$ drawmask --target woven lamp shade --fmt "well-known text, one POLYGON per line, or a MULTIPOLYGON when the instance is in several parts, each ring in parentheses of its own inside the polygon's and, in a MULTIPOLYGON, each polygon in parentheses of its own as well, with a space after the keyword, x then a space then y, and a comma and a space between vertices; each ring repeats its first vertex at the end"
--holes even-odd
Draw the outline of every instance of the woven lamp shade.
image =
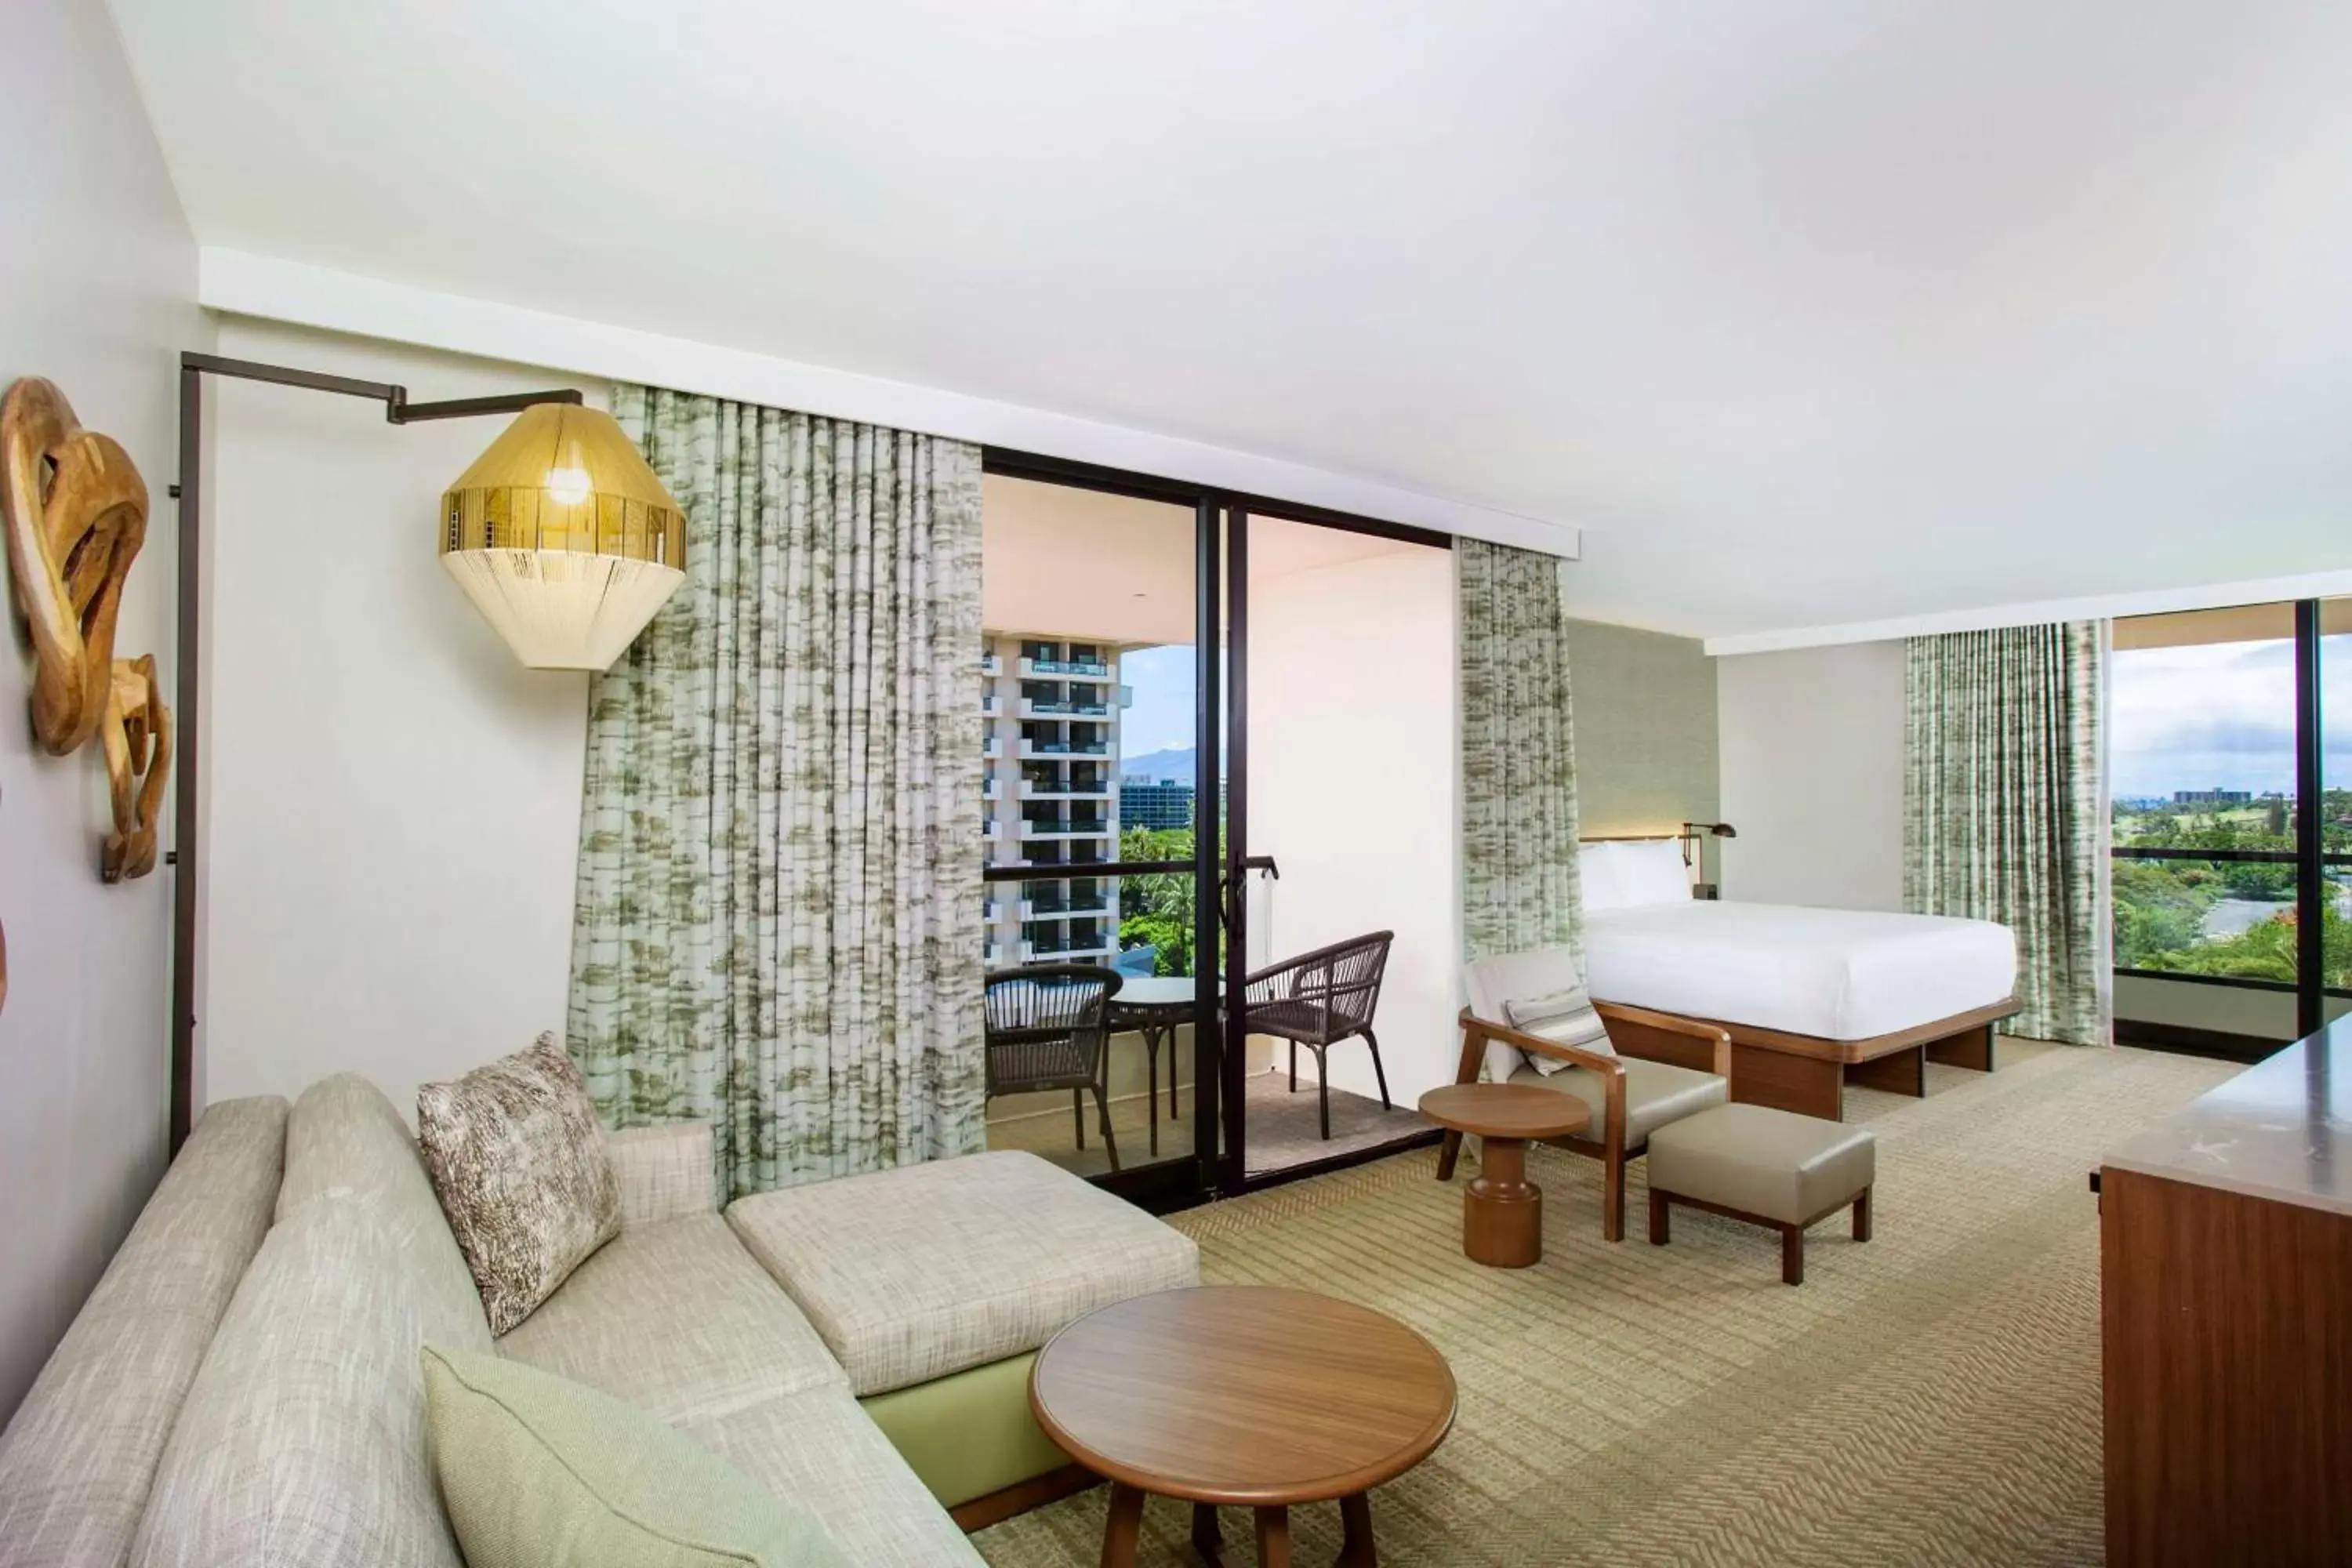
POLYGON ((683 581, 686 552, 684 515, 641 454, 608 413, 575 405, 544 404, 528 407, 450 488, 443 498, 439 547, 442 563, 526 666, 538 668, 604 670, 615 661, 683 581))

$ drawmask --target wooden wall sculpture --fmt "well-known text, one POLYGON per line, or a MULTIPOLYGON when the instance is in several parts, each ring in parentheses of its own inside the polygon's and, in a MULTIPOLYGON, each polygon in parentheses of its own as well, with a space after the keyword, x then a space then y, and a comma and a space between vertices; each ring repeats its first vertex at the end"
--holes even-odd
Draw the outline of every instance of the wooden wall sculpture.
POLYGON ((113 662, 107 713, 100 731, 110 783, 115 831, 106 838, 101 854, 101 878, 109 883, 144 876, 153 869, 157 856, 157 826, 173 757, 173 718, 162 697, 152 655, 113 662))
POLYGON ((15 383, 0 405, 0 503, 16 600, 28 626, 37 663, 32 691, 33 729, 39 744, 55 755, 68 754, 91 737, 103 720, 111 689, 115 626, 124 581, 143 542, 148 518, 147 489, 128 455, 113 438, 81 429, 64 395, 47 380, 28 377, 15 383))
MULTIPOLYGON (((68 402, 54 383, 29 377, 16 382, 0 403, 0 514, 16 601, 28 629, 35 661, 31 696, 32 730, 42 749, 62 757, 99 733, 109 779, 114 826, 100 847, 100 878, 109 883, 146 875, 156 864, 161 808, 170 775, 173 747, 173 719, 162 699, 152 654, 119 661, 112 656, 123 584, 145 538, 150 498, 127 452, 113 438, 81 428, 68 402)), ((6 990, 5 933, 0 933, 0 1004, 6 990)))

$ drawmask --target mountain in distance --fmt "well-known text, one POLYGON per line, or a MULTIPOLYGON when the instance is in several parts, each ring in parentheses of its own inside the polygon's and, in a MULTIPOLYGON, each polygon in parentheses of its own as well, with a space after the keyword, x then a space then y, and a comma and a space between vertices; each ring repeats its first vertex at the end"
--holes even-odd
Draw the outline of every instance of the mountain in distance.
POLYGON ((1195 759, 1193 747, 1164 749, 1121 759, 1119 773, 1123 779, 1173 780, 1189 784, 1195 782, 1195 759))

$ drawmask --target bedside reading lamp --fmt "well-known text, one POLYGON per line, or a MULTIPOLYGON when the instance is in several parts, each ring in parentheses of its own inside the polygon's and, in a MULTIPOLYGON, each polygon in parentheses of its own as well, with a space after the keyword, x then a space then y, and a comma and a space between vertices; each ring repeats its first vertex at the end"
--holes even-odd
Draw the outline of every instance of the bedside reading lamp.
POLYGON ((1702 837, 1724 838, 1737 837, 1736 828, 1727 823, 1700 823, 1685 821, 1682 823, 1683 858, 1686 866, 1696 865, 1698 878, 1694 887, 1694 897, 1712 900, 1718 896, 1717 884, 1706 880, 1703 847, 1695 849, 1702 837))

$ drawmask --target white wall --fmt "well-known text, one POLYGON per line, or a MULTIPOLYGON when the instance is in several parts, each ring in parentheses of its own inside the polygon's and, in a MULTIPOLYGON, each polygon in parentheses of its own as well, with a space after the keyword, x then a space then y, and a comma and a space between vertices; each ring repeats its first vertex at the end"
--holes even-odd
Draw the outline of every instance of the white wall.
MULTIPOLYGON (((7 929, 10 992, 0 1019, 0 1422, 11 1413, 148 1196, 164 1165, 168 1099, 168 975, 172 870, 110 888, 97 878, 99 839, 110 822, 96 742, 63 760, 35 751, 27 724, 29 662, 21 628, 13 625, 0 671, 0 920, 7 929)), ((167 492, 176 469, 176 353, 209 346, 209 330, 195 306, 196 251, 100 0, 14 0, 0 15, 0 386, 29 374, 58 382, 87 426, 121 440, 146 479, 152 500, 148 539, 129 580, 118 628, 118 657, 155 653, 171 690, 175 512, 167 492)))
POLYGON ((1746 900, 1896 910, 1902 907, 1905 659, 1901 642, 1878 642, 1724 658, 1717 668, 1723 819, 1737 828, 1737 838, 1720 841, 1724 898, 1746 900))
MULTIPOLYGON (((249 383, 221 382, 214 405, 215 451, 208 506, 206 742, 209 756, 209 874, 202 1047, 210 1098, 299 1090, 326 1072, 362 1071, 412 1115, 416 1084, 459 1073, 564 1025, 587 677, 523 669, 437 564, 433 521, 440 492, 503 427, 499 416, 391 426, 375 403, 249 383)), ((404 384, 418 401, 581 383, 542 372, 228 318, 218 332, 224 354, 404 384)))
MULTIPOLYGON (((1249 631, 1249 849, 1276 857, 1282 875, 1271 890, 1270 951, 1276 959, 1377 929, 1397 933, 1375 1024, 1392 1101, 1409 1107, 1423 1091, 1452 1080, 1457 1060, 1458 900, 1453 823, 1456 822, 1454 605, 1451 555, 1444 551, 1410 546, 1393 553, 1253 582, 1249 631)), ((1332 1084, 1369 1097, 1377 1091, 1369 1051, 1343 1045, 1329 1054, 1332 1084)), ((1301 1052, 1301 1077, 1312 1075, 1312 1054, 1301 1052)))

